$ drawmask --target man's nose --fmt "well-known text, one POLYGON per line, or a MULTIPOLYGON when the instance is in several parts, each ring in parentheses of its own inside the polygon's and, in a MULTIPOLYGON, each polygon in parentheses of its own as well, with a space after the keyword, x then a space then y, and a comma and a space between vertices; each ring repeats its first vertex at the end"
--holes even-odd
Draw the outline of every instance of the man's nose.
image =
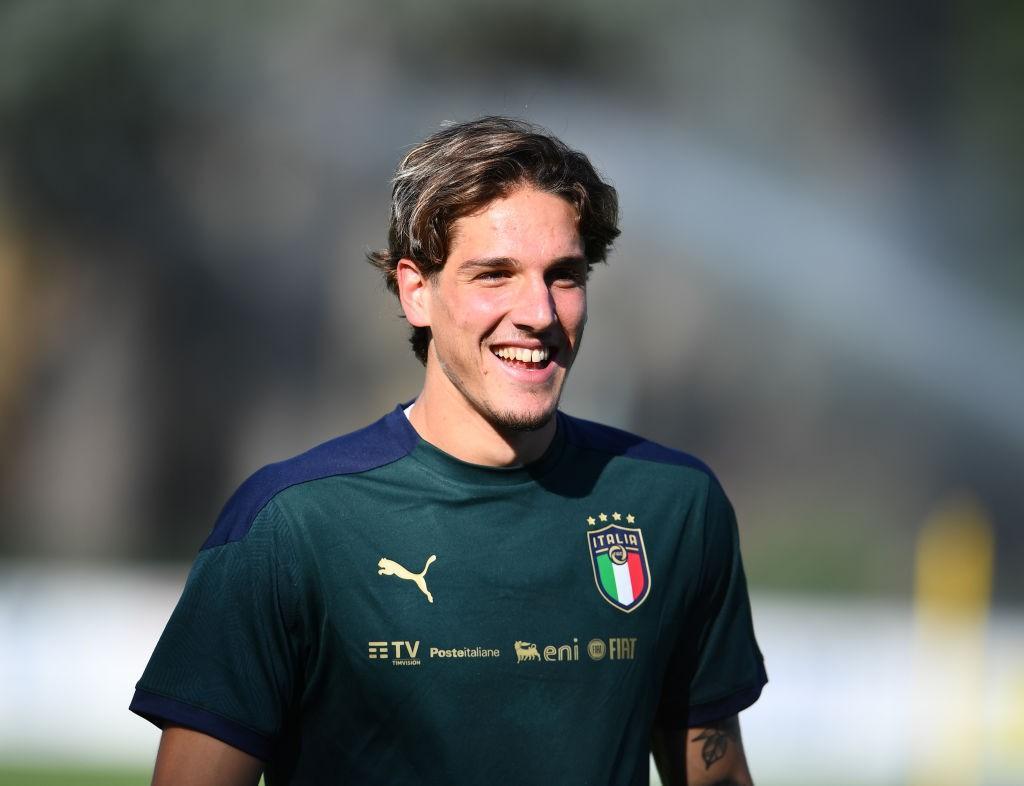
POLYGON ((518 293, 514 309, 511 315, 512 320, 520 329, 538 332, 549 328, 557 319, 555 305, 551 289, 543 278, 531 279, 524 280, 518 293))

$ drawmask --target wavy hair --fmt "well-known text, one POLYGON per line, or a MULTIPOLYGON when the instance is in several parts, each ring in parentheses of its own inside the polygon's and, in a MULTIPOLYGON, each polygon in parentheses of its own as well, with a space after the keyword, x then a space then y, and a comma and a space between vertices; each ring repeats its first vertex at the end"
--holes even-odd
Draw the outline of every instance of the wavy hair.
MULTIPOLYGON (((614 187, 602 180, 587 157, 542 129, 522 121, 506 117, 490 116, 442 128, 409 151, 399 164, 393 182, 388 248, 368 253, 368 261, 382 272, 388 290, 398 295, 397 264, 402 258, 413 260, 429 280, 441 270, 449 253, 453 223, 482 209, 494 199, 503 197, 524 184, 564 198, 575 208, 588 267, 605 260, 611 244, 618 235, 618 199, 614 187)), ((414 327, 410 342, 417 358, 425 365, 430 338, 429 328, 414 327)))

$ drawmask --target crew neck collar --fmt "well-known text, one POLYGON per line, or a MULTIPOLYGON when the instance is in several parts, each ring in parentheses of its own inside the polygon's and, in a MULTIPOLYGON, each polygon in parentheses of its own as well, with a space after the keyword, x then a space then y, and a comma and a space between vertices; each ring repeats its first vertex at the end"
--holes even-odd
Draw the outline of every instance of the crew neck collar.
POLYGON ((421 437, 408 419, 405 411, 410 405, 410 401, 397 406, 387 417, 393 428, 401 433, 401 442, 411 446, 410 457, 449 480, 476 485, 516 485, 534 481, 548 473, 558 462, 563 453, 565 444, 565 428, 561 412, 556 412, 556 433, 550 444, 541 457, 530 463, 511 467, 496 467, 471 463, 457 458, 428 442, 421 437))

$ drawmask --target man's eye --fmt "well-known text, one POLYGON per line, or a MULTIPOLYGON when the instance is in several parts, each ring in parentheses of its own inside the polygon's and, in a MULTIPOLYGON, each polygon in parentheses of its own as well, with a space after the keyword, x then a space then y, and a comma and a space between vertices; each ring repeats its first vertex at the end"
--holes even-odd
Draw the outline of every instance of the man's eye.
POLYGON ((577 268, 565 268, 554 271, 552 277, 554 281, 569 284, 573 284, 577 285, 585 283, 586 279, 586 274, 581 270, 577 268))
POLYGON ((477 277, 478 280, 497 280, 505 278, 509 275, 507 271, 495 270, 487 271, 480 273, 477 277))

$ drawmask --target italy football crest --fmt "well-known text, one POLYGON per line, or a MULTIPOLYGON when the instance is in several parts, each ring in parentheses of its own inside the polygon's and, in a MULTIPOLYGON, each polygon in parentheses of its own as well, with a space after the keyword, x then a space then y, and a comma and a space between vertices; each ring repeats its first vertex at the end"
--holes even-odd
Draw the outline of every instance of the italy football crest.
POLYGON ((611 524, 601 529, 587 533, 589 547, 595 579, 599 592, 607 601, 620 610, 627 613, 634 611, 648 596, 651 588, 651 578, 642 534, 639 529, 611 524))

